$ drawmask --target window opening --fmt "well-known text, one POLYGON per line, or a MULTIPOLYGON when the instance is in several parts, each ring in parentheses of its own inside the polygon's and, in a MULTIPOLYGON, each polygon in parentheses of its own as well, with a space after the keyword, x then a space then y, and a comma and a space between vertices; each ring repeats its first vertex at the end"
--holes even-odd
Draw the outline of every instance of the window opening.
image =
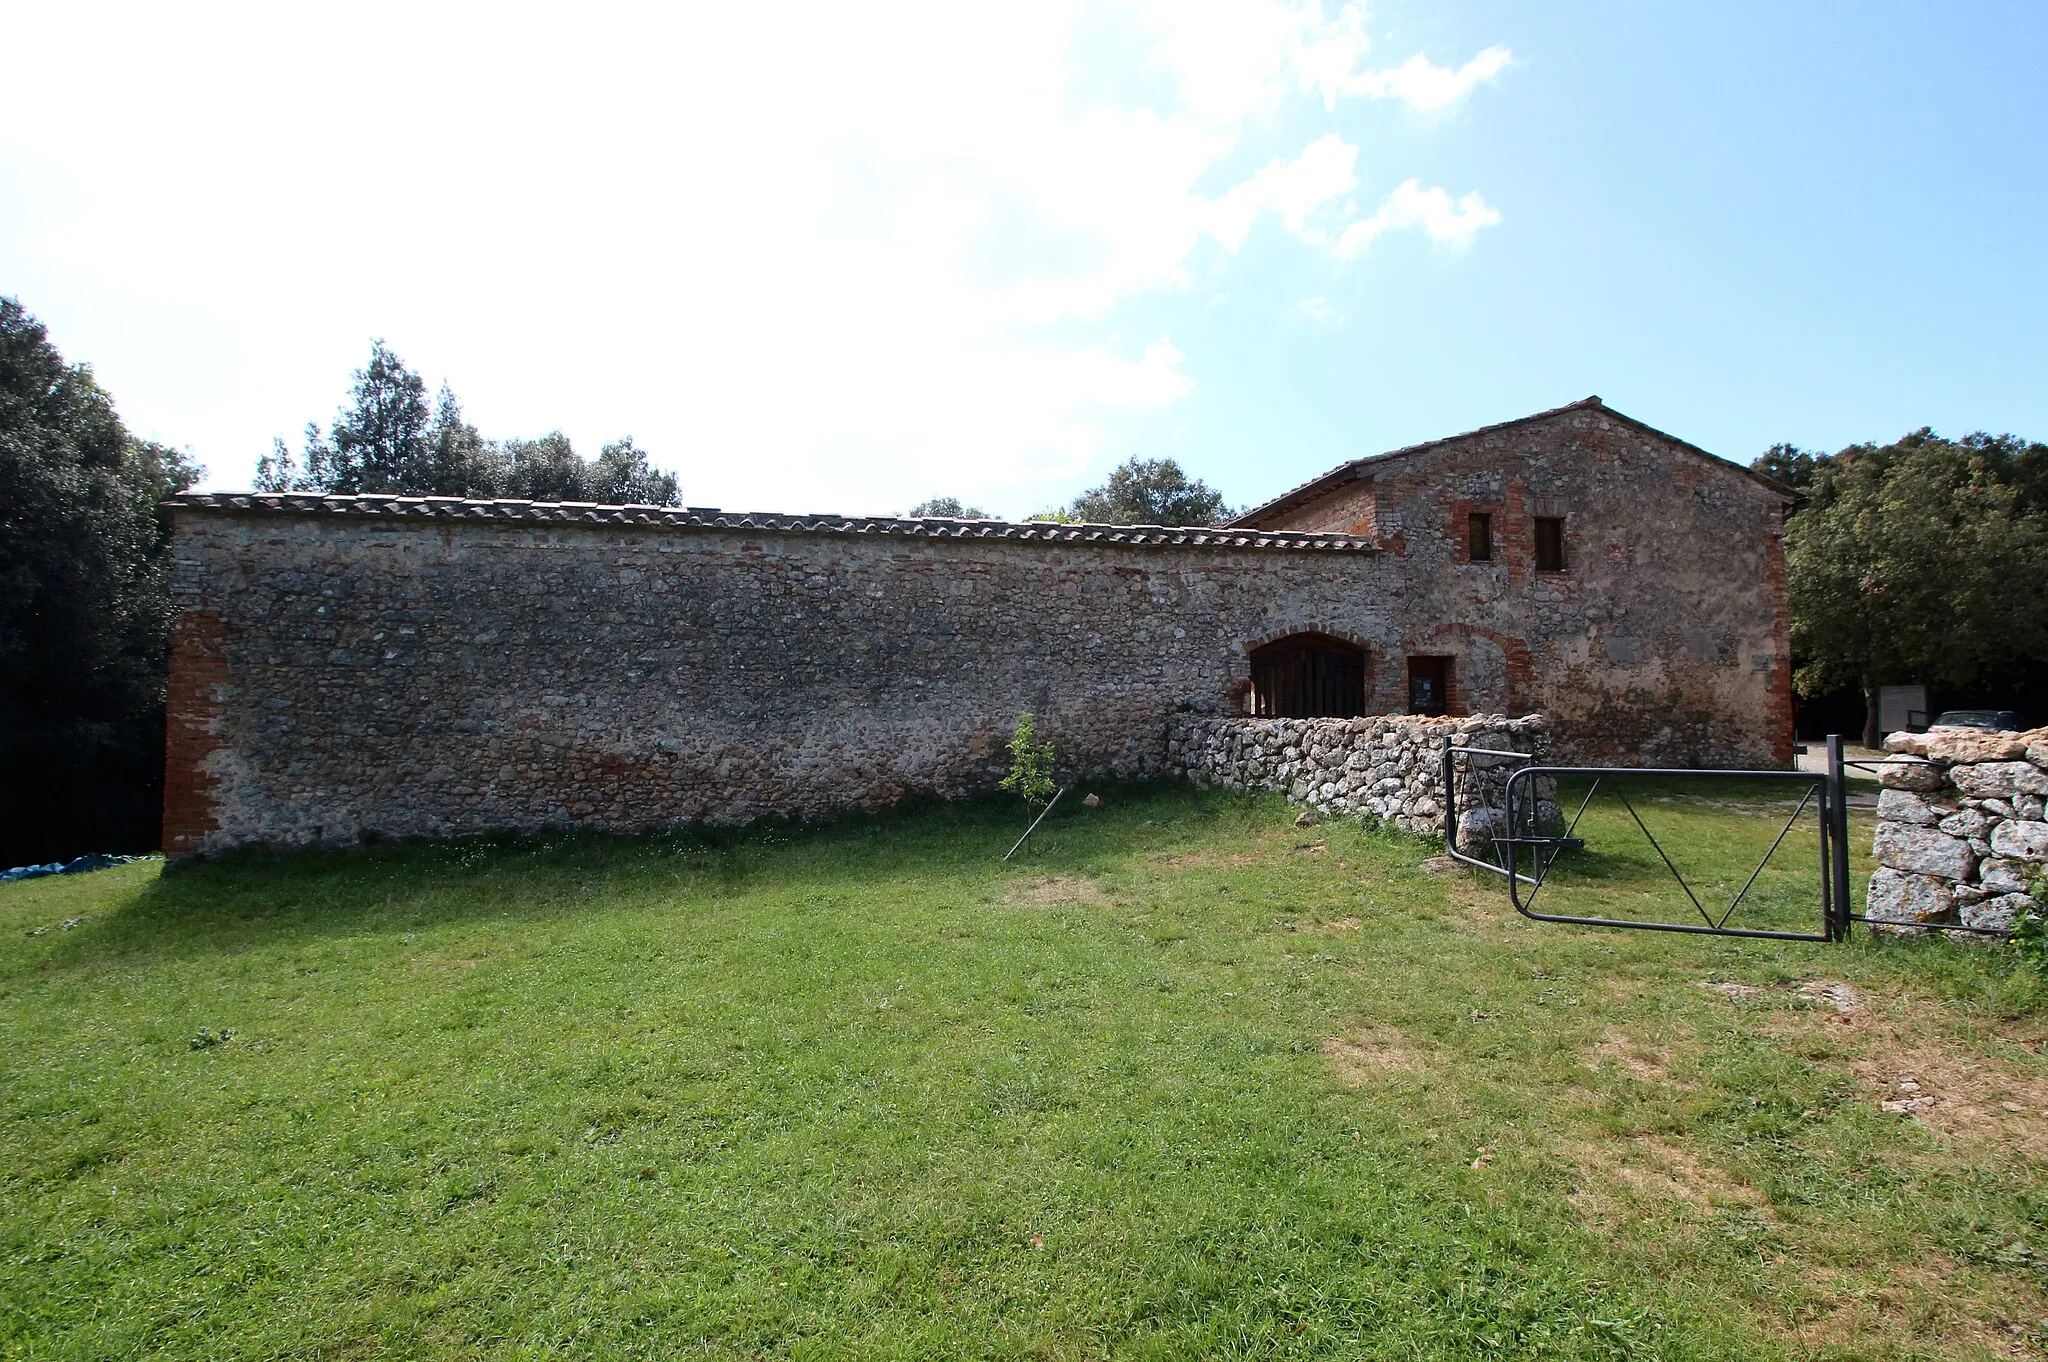
POLYGON ((1296 634, 1254 649, 1250 656, 1253 690, 1253 715, 1266 718, 1356 717, 1365 713, 1365 650, 1321 634, 1296 634))
POLYGON ((1537 517, 1534 522, 1536 570, 1547 572, 1562 572, 1565 568, 1564 531, 1565 521, 1561 518, 1537 517))
POLYGON ((1409 657, 1409 712, 1419 715, 1445 715, 1448 711, 1451 658, 1442 656, 1409 657))
POLYGON ((1467 533, 1468 541, 1468 560, 1472 562, 1490 562, 1493 557, 1493 546, 1491 520, 1491 514, 1474 512, 1468 515, 1467 533))

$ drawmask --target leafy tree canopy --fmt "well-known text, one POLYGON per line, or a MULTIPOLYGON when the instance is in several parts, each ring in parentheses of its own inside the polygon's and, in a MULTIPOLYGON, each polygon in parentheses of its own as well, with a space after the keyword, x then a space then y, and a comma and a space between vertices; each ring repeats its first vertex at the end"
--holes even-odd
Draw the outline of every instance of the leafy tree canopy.
POLYGON ((131 436, 87 366, 68 364, 38 321, 13 298, 0 297, 0 863, 98 850, 153 848, 161 766, 165 666, 170 612, 166 576, 169 523, 159 503, 192 483, 201 472, 179 451, 131 436))
POLYGON ((1078 496, 1066 510, 1066 518, 1091 523, 1199 526, 1219 524, 1235 514, 1221 494, 1197 479, 1190 479, 1174 459, 1147 460, 1134 456, 1113 471, 1105 483, 1078 496))
POLYGON ((1923 428, 1890 445, 1862 444, 1826 456, 1777 445, 1752 466, 1801 490, 1804 499, 1786 526, 1787 570, 1798 690, 1809 696, 1854 684, 1867 696, 1866 741, 1874 741, 1876 690, 1881 683, 1918 682, 1958 688, 2009 677, 2029 660, 2048 656, 2048 446, 1982 433, 1951 441, 1923 428))
POLYGON ((535 439, 486 440, 464 417, 458 398, 444 382, 430 408, 424 381, 380 340, 373 341, 370 362, 355 375, 349 404, 341 409, 327 434, 309 422, 299 456, 280 439, 259 463, 256 483, 259 490, 521 498, 534 500, 675 505, 681 501, 676 477, 656 469, 629 437, 607 444, 594 460, 584 461, 560 430, 535 439))
POLYGON ((957 518, 968 519, 994 519, 986 510, 964 504, 958 497, 945 496, 933 498, 913 506, 907 514, 911 517, 957 518))
POLYGON ((1817 464, 1829 456, 1801 450, 1788 443, 1773 444, 1762 456, 1752 462, 1752 470, 1772 479, 1790 489, 1803 492, 1811 486, 1817 464))

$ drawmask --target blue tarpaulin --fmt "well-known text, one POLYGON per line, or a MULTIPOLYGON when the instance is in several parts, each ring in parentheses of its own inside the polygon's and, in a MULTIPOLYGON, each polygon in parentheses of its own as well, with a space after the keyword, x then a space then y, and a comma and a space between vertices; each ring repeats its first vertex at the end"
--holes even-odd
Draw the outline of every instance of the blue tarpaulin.
POLYGON ((130 863, 142 857, 94 853, 81 856, 69 862, 55 862, 11 868, 0 872, 0 883, 29 879, 50 875, 82 873, 130 863))

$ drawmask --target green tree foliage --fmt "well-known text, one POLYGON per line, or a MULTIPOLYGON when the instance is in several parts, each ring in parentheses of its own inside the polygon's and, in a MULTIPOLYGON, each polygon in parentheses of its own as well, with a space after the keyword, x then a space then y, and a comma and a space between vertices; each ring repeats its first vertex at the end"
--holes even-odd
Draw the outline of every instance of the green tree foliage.
POLYGON ((994 518, 985 510, 964 504, 959 498, 947 496, 933 498, 913 506, 907 514, 911 517, 953 518, 968 519, 987 519, 994 518))
POLYGON ((584 499, 607 504, 674 505, 680 501, 678 482, 674 475, 651 468, 645 451, 638 449, 630 436, 604 445, 597 458, 585 466, 584 499))
POLYGON ((483 498, 495 496, 503 484, 503 459, 501 453, 464 419, 461 406, 451 388, 444 382, 437 397, 433 422, 429 432, 432 466, 430 481, 432 494, 483 498))
POLYGON ((1078 496, 1066 510, 1073 520, 1090 523, 1201 526, 1221 524, 1235 514, 1220 493, 1186 474, 1174 459, 1145 460, 1134 456, 1112 472, 1105 483, 1078 496))
POLYGON ((566 435, 556 430, 533 440, 512 439, 502 442, 506 465, 503 484, 505 496, 541 501, 584 501, 583 464, 566 435))
POLYGON ((180 452, 130 435, 87 366, 67 364, 40 323, 13 298, 0 297, 0 865, 100 850, 144 850, 156 847, 160 811, 165 669, 170 613, 167 589, 168 519, 158 503, 191 484, 200 472, 180 452))
POLYGON ((431 419, 425 383, 379 340, 374 340, 370 363, 355 375, 351 405, 333 427, 329 470, 323 480, 335 491, 393 491, 431 484, 433 474, 429 435, 431 419))
POLYGON ((585 462, 560 430, 533 440, 488 441, 465 420, 458 399, 445 383, 430 409, 424 381, 380 340, 374 340, 370 362, 355 374, 350 400, 324 435, 314 423, 307 425, 302 453, 296 456, 280 438, 258 463, 257 490, 519 498, 535 500, 674 505, 681 501, 675 476, 655 469, 630 437, 606 445, 596 459, 585 462))
POLYGON ((1752 462, 1752 469, 1795 491, 1805 492, 1811 485, 1820 462, 1828 457, 1799 449, 1788 443, 1773 444, 1762 456, 1752 462))
POLYGON ((1979 434, 1954 442, 1923 428, 1890 445, 1857 445, 1833 455, 1810 455, 1778 445, 1753 466, 1803 490, 1804 500, 1787 525, 1787 564, 1797 688, 1807 696, 1856 685, 1866 694, 1866 743, 1876 739, 1878 686, 1914 682, 1957 688, 2008 680, 2031 660, 2048 656, 2048 446, 1979 434))
POLYGON ((1041 806, 1050 800, 1056 789, 1053 777, 1055 750, 1051 741, 1040 742, 1036 737, 1034 714, 1026 712, 1018 716, 1013 734, 1006 746, 1011 758, 1010 770, 999 783, 1000 789, 1017 793, 1028 805, 1041 806))

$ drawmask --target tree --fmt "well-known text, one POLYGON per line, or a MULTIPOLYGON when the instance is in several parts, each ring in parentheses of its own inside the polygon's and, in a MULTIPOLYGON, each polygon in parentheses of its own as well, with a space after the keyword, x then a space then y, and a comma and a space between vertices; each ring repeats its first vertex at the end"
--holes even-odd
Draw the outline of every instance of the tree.
POLYGON ((431 465, 430 481, 432 494, 484 498, 495 497, 505 481, 503 454, 464 419, 460 403, 450 387, 444 382, 439 392, 429 438, 431 465))
POLYGON ((131 436, 87 366, 67 364, 43 328, 15 299, 0 297, 0 864, 73 855, 89 850, 144 850, 156 847, 161 794, 164 689, 170 613, 167 584, 169 522, 159 503, 195 480, 200 471, 176 450, 131 436))
POLYGON ((911 518, 927 518, 991 519, 990 513, 979 508, 966 505, 957 497, 946 496, 933 498, 913 506, 907 513, 911 518))
POLYGON ((998 783, 998 789, 1015 792, 1028 804, 1035 807, 1046 804, 1056 792, 1054 776, 1055 748, 1051 741, 1039 741, 1035 731, 1035 716, 1028 711, 1018 716, 1012 736, 1005 745, 1012 759, 1009 771, 998 783))
POLYGON ((604 445, 596 459, 586 466, 584 480, 585 500, 608 504, 675 505, 681 500, 676 476, 651 467, 646 453, 638 448, 630 437, 604 445))
POLYGON ((337 492, 407 492, 433 484, 433 462, 428 435, 431 419, 424 381, 391 352, 381 338, 374 340, 370 362, 355 375, 351 407, 344 411, 332 430, 331 469, 324 481, 337 492))
POLYGON ((1801 450, 1788 443, 1773 444, 1762 456, 1752 462, 1752 469, 1792 490, 1803 492, 1811 486, 1817 466, 1829 456, 1801 450))
POLYGON ((1951 442, 1924 428, 1889 446, 1860 445, 1813 459, 1804 504, 1787 523, 1787 567, 1797 688, 1808 696, 1854 684, 1866 697, 1865 742, 1876 743, 1878 686, 1907 680, 1959 688, 2016 674, 2029 660, 2048 655, 2048 505, 2041 499, 2048 447, 1982 434, 1951 442))
POLYGON ((680 504, 677 477, 652 467, 647 456, 629 437, 606 445, 595 460, 584 463, 560 430, 533 440, 489 441, 467 422, 453 390, 444 382, 430 411, 424 381, 379 339, 374 341, 369 363, 355 374, 350 403, 340 411, 326 436, 311 422, 306 428, 302 455, 294 456, 282 439, 274 440, 271 453, 259 459, 255 486, 261 491, 359 492, 667 505, 680 504))
POLYGON ((534 440, 512 439, 503 443, 506 466, 502 496, 541 501, 584 501, 583 465, 567 435, 558 430, 534 440))
POLYGON ((1147 460, 1134 456, 1111 473, 1105 484, 1079 495, 1067 510, 1075 520, 1093 523, 1195 526, 1221 524, 1235 514, 1221 494, 1199 480, 1191 480, 1173 459, 1147 460))

